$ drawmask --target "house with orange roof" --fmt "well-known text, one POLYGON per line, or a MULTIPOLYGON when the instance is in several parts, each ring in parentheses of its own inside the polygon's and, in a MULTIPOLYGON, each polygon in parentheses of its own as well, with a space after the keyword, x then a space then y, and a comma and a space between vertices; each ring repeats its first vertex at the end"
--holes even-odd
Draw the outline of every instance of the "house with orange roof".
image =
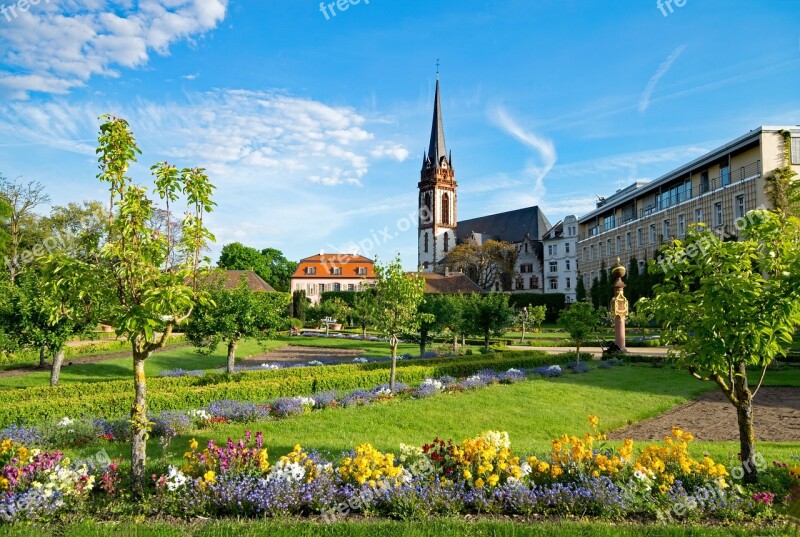
POLYGON ((325 254, 321 253, 301 260, 291 279, 291 292, 303 290, 312 304, 318 304, 324 292, 337 291, 359 291, 363 288, 373 286, 377 281, 373 261, 363 256, 351 254, 325 254))

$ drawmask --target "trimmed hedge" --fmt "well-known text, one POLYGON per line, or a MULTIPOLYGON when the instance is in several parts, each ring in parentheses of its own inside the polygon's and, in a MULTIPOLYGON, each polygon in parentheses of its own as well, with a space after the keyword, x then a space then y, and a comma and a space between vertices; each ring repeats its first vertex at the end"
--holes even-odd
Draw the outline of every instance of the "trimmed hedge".
POLYGON ((507 293, 509 297, 509 304, 516 309, 520 309, 529 305, 534 307, 544 305, 547 309, 545 322, 550 323, 557 323, 561 311, 566 308, 566 295, 559 293, 546 294, 536 293, 507 293))
MULTIPOLYGON (((227 399, 246 400, 265 403, 275 398, 312 394, 321 390, 342 390, 365 389, 388 381, 389 363, 370 363, 320 367, 294 368, 272 371, 241 373, 230 376, 223 374, 214 374, 201 377, 155 378, 148 382, 148 408, 150 412, 200 408, 218 400, 227 399)), ((98 383, 78 383, 53 387, 36 387, 6 392, 8 401, 0 410, 0 426, 25 423, 32 424, 63 417, 117 417, 129 413, 132 396, 131 381, 111 381, 98 383)), ((403 361, 398 363, 398 381, 413 383, 446 375, 457 377, 469 376, 483 369, 530 368, 552 364, 570 357, 556 357, 535 351, 524 351, 441 359, 403 361)))

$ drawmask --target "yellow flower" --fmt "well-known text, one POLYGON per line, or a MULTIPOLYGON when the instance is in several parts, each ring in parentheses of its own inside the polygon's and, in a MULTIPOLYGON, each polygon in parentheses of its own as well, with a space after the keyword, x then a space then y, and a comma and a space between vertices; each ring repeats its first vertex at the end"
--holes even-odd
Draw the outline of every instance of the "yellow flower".
POLYGON ((485 483, 483 479, 479 478, 474 483, 476 488, 480 489, 484 487, 485 483))
POLYGON ((215 472, 211 471, 207 471, 203 476, 203 480, 208 483, 212 483, 211 484, 215 483, 215 476, 216 478, 215 472))
POLYGON ((0 477, 0 489, 4 490, 8 489, 9 483, 8 479, 4 478, 5 477, 0 477))
POLYGON ((796 479, 800 479, 800 465, 796 465, 789 468, 789 473, 792 477, 796 479))
POLYGON ((465 469, 463 472, 463 476, 466 480, 470 480, 472 477, 472 473, 468 470, 465 469))
POLYGON ((189 446, 192 451, 196 451, 198 449, 199 445, 197 441, 193 437, 189 443, 189 446))
POLYGON ((599 419, 598 417, 593 415, 589 415, 588 419, 592 428, 595 429, 598 427, 599 423, 599 419))
POLYGON ((491 486, 495 486, 499 481, 499 476, 495 474, 492 474, 487 480, 489 485, 491 486))

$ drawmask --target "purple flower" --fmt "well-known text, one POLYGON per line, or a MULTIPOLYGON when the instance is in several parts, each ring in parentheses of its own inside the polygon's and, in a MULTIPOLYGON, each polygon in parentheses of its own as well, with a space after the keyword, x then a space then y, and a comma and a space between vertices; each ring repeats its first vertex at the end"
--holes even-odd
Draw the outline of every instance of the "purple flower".
POLYGON ((211 403, 207 409, 210 414, 215 417, 223 418, 229 421, 237 422, 266 421, 269 417, 269 409, 265 406, 243 401, 223 400, 211 403))

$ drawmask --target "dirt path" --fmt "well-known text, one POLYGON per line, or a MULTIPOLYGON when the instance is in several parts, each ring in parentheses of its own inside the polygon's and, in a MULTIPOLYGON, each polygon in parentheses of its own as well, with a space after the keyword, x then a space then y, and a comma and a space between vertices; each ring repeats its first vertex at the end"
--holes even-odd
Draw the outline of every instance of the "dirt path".
POLYGON ((267 363, 271 363, 285 365, 293 365, 307 363, 313 361, 320 361, 326 365, 346 363, 350 363, 354 358, 363 356, 364 352, 360 350, 328 348, 312 347, 289 346, 274 350, 242 360, 238 365, 247 366, 255 366, 267 363))
MULTIPOLYGON (((735 409, 719 390, 705 394, 692 401, 652 418, 618 430, 608 434, 609 439, 662 440, 675 425, 693 434, 698 441, 735 441, 739 439, 739 434, 735 409)), ((755 399, 753 412, 756 425, 756 440, 761 441, 800 441, 800 388, 764 388, 760 389, 755 399)))
MULTIPOLYGON (((125 351, 116 353, 96 355, 92 356, 66 358, 62 367, 67 367, 72 365, 87 364, 122 358, 131 357, 131 351, 125 351)), ((48 360, 44 369, 40 369, 37 364, 32 364, 28 366, 22 366, 12 369, 0 371, 0 378, 17 376, 35 372, 50 371, 52 365, 52 361, 48 360)), ((154 352, 157 353, 183 348, 189 346, 186 344, 171 345, 154 352)))

